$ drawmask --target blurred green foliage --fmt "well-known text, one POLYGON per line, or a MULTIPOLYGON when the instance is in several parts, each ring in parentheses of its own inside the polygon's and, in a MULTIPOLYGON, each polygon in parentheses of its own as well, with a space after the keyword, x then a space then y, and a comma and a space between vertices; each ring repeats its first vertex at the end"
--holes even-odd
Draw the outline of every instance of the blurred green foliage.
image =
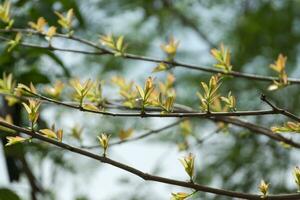
POLYGON ((14 193, 14 192, 9 189, 5 188, 0 188, 0 200, 21 200, 18 196, 18 195, 14 193))

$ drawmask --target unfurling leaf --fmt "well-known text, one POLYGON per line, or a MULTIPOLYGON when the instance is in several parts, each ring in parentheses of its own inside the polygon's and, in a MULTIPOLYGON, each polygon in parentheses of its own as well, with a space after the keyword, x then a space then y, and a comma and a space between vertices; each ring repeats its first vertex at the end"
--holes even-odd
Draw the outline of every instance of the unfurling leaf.
POLYGON ((50 138, 58 140, 60 142, 62 141, 63 135, 63 131, 62 129, 58 129, 56 132, 54 127, 54 125, 52 129, 41 129, 40 132, 47 137, 50 138))
POLYGON ((78 126, 77 124, 76 126, 72 127, 71 132, 72 137, 73 137, 79 141, 81 141, 81 137, 83 132, 83 128, 78 126))
POLYGON ((133 129, 130 128, 126 130, 124 129, 120 130, 119 135, 119 137, 121 140, 125 140, 132 136, 133 132, 133 129))
POLYGON ((120 36, 117 40, 116 45, 116 49, 120 51, 122 49, 124 40, 124 36, 120 36))
POLYGON ((141 87, 137 85, 136 87, 141 98, 144 99, 145 94, 142 88, 143 87, 141 87))
POLYGON ((99 111, 99 108, 93 104, 91 103, 86 103, 85 105, 84 103, 82 107, 87 110, 95 111, 99 111))
POLYGON ((13 78, 12 74, 5 75, 7 74, 5 73, 3 73, 3 77, 4 78, 0 79, 0 93, 5 94, 13 94, 13 93, 16 83, 13 79, 13 78))
POLYGON ((62 142, 63 136, 63 130, 62 129, 58 129, 56 132, 57 140, 60 142, 62 142))
POLYGON ((145 82, 145 84, 144 89, 137 85, 136 87, 139 95, 142 101, 141 100, 142 114, 144 111, 145 106, 150 105, 153 103, 151 96, 154 91, 155 87, 154 83, 153 82, 153 78, 149 76, 145 82))
POLYGON ((34 22, 29 22, 28 25, 33 29, 40 33, 45 33, 45 30, 44 29, 47 24, 47 22, 44 17, 39 17, 36 23, 34 22))
POLYGON ((172 193, 172 195, 171 200, 185 200, 192 195, 187 193, 182 192, 178 192, 176 193, 172 193))
POLYGON ((175 77, 175 76, 169 73, 168 72, 167 77, 165 82, 159 82, 159 87, 160 93, 161 93, 165 96, 174 96, 175 98, 176 94, 174 87, 175 77))
POLYGON ((166 63, 160 62, 160 64, 159 62, 155 68, 154 68, 152 72, 157 72, 164 71, 168 69, 168 65, 166 63))
POLYGON ((177 144, 178 151, 181 151, 179 152, 184 151, 185 151, 189 149, 189 142, 188 144, 187 140, 183 140, 185 141, 179 142, 177 144))
POLYGON ((219 76, 215 75, 211 77, 211 78, 208 85, 204 82, 201 82, 201 85, 203 89, 203 93, 199 93, 199 91, 197 94, 200 100, 200 106, 203 111, 205 111, 209 112, 212 105, 220 96, 218 92, 218 90, 220 86, 221 85, 219 76))
POLYGON ((176 54, 178 46, 179 46, 179 41, 176 41, 174 37, 170 37, 170 38, 167 44, 165 44, 161 45, 161 49, 168 55, 168 60, 173 60, 176 54))
POLYGON ((93 83, 93 85, 89 91, 86 97, 90 102, 94 103, 98 106, 99 106, 106 101, 105 100, 103 97, 102 92, 102 88, 103 80, 102 82, 98 81, 97 81, 93 83))
POLYGON ((300 133, 300 123, 296 122, 288 122, 286 123, 282 126, 277 126, 271 127, 271 130, 276 133, 290 132, 299 133, 300 133))
POLYGON ((188 155, 183 158, 179 159, 184 168, 186 172, 189 176, 191 181, 193 180, 194 172, 194 164, 195 156, 193 154, 189 153, 188 155))
POLYGON ((218 63, 214 65, 214 66, 223 70, 226 72, 230 72, 232 70, 231 59, 230 61, 231 54, 230 56, 230 51, 227 47, 226 49, 222 43, 220 46, 220 49, 215 49, 215 48, 211 50, 211 53, 212 55, 218 63))
POLYGON ((231 111, 236 111, 236 98, 230 94, 232 93, 230 92, 229 92, 227 97, 221 97, 221 99, 224 103, 225 101, 225 103, 231 111))
POLYGON ((47 95, 53 98, 58 99, 59 99, 62 92, 64 88, 64 83, 60 81, 56 81, 53 86, 49 87, 51 86, 46 87, 44 90, 46 94, 47 95))
POLYGON ((6 30, 11 28, 14 22, 13 18, 12 20, 10 15, 11 9, 11 4, 9 0, 5 0, 3 4, 0 4, 0 20, 7 25, 5 28, 6 30))
POLYGON ((5 146, 10 146, 11 145, 26 142, 24 141, 29 140, 27 139, 19 136, 11 137, 9 136, 5 138, 9 141, 8 142, 5 146))
POLYGON ((57 139, 57 135, 56 134, 53 130, 49 129, 41 129, 40 132, 44 135, 49 138, 56 139, 57 139))
POLYGON ((58 22, 61 26, 61 27, 65 29, 70 33, 71 33, 72 26, 72 22, 74 15, 73 9, 69 9, 65 17, 62 13, 56 12, 54 13, 59 17, 58 22))
POLYGON ((90 90, 93 86, 94 84, 90 79, 84 82, 85 83, 79 83, 81 82, 77 79, 74 79, 70 81, 70 83, 75 91, 76 92, 75 99, 78 99, 80 103, 80 107, 81 106, 83 105, 83 101, 86 96, 90 90))
POLYGON ((16 38, 7 42, 8 47, 7 51, 10 52, 17 46, 20 44, 22 38, 22 34, 19 32, 18 32, 15 37, 16 38))
POLYGON ((118 86, 119 88, 119 93, 124 99, 123 105, 127 107, 133 108, 136 104, 136 100, 138 96, 138 92, 133 88, 134 84, 132 81, 127 83, 125 79, 124 78, 119 76, 116 76, 112 78, 112 83, 118 86))
POLYGON ((51 26, 48 30, 46 34, 46 39, 50 42, 55 34, 56 34, 56 29, 58 29, 54 26, 51 26))
POLYGON ((103 154, 103 156, 106 156, 106 152, 109 144, 110 135, 108 135, 104 133, 103 133, 99 136, 97 136, 100 144, 104 151, 103 154))
POLYGON ((18 98, 19 94, 15 93, 14 92, 16 84, 16 81, 13 80, 13 78, 12 74, 6 75, 6 73, 3 73, 3 77, 4 78, 0 79, 0 93, 5 95, 5 99, 10 107, 14 105, 20 101, 18 98))
POLYGON ((144 90, 144 99, 147 100, 149 98, 155 87, 154 83, 153 82, 154 79, 152 77, 148 77, 145 83, 144 90))
POLYGON ((294 175, 295 183, 297 184, 298 188, 298 193, 300 190, 300 168, 299 167, 295 167, 294 171, 294 175))
POLYGON ((158 98, 159 106, 164 110, 162 111, 168 113, 173 111, 174 104, 175 100, 175 97, 171 95, 166 97, 166 98, 162 96, 162 93, 160 93, 158 98))
POLYGON ((267 196, 269 188, 269 184, 268 184, 263 180, 261 180, 261 182, 259 186, 259 189, 262 194, 262 198, 265 198, 267 196))
POLYGON ((101 44, 113 50, 115 56, 123 56, 125 54, 125 50, 126 50, 128 45, 124 43, 124 36, 119 36, 118 38, 114 38, 112 34, 110 34, 108 35, 100 36, 100 40, 101 44))
POLYGON ((184 120, 184 121, 180 123, 180 126, 181 132, 185 137, 191 134, 192 130, 192 126, 190 121, 188 120, 184 120))
POLYGON ((272 64, 271 63, 270 68, 279 73, 283 72, 285 69, 285 68, 287 57, 282 55, 283 54, 279 54, 278 58, 277 59, 274 64, 272 64))
POLYGON ((36 89, 32 83, 31 82, 29 87, 23 84, 19 83, 17 86, 17 88, 15 90, 16 93, 30 95, 37 94, 37 90, 36 89))
POLYGON ((276 90, 282 88, 283 88, 289 84, 288 79, 287 72, 286 74, 285 68, 287 57, 280 54, 274 64, 271 64, 270 67, 272 69, 276 72, 278 73, 278 81, 273 81, 273 84, 268 87, 268 90, 276 90))
POLYGON ((27 102, 29 102, 28 104, 22 103, 22 104, 26 110, 26 111, 28 114, 29 119, 31 123, 31 128, 33 129, 34 124, 37 122, 39 116, 39 112, 38 111, 41 104, 41 102, 34 100, 30 100, 27 102))

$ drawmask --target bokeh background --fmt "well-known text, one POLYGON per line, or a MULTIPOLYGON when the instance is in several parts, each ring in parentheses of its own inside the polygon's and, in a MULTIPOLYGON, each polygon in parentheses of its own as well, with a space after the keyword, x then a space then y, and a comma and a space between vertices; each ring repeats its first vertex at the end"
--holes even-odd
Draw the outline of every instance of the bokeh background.
MULTIPOLYGON (((209 50, 222 42, 232 50, 233 70, 275 76, 269 66, 281 52, 288 57, 287 70, 290 77, 299 78, 300 1, 262 0, 242 0, 238 1, 198 0, 90 0, 86 1, 72 0, 13 0, 13 15, 15 19, 15 27, 27 27, 28 21, 34 21, 41 16, 45 17, 50 24, 56 24, 57 18, 53 11, 64 12, 73 7, 76 15, 74 26, 76 35, 96 42, 100 35, 110 33, 124 36, 129 45, 128 52, 160 58, 164 58, 160 47, 171 35, 181 42, 176 59, 183 62, 207 66, 212 66, 214 62, 209 50)), ((189 148, 185 151, 179 151, 177 143, 183 139, 178 127, 167 130, 155 136, 139 141, 112 147, 109 154, 112 158, 151 173, 183 180, 188 179, 177 159, 191 151, 196 156, 197 183, 239 191, 257 193, 257 186, 262 178, 271 183, 270 193, 294 192, 296 188, 292 176, 292 169, 299 164, 299 150, 284 147, 276 142, 247 130, 230 126, 228 130, 215 134, 216 124, 204 119, 192 119, 193 135, 188 138, 189 148), (196 138, 204 138, 213 133, 213 136, 198 145, 196 138)), ((139 200, 170 199, 170 192, 189 191, 178 187, 154 183, 146 182, 125 172, 36 141, 32 143, 5 148, 0 148, 0 199, 12 192, 16 194, 12 199, 31 199, 31 186, 25 169, 30 169, 43 190, 37 199, 92 200, 111 200, 118 199, 139 200)), ((1 42, 0 73, 11 72, 19 82, 27 84, 31 81, 39 86, 53 82, 58 79, 65 81, 71 77, 80 77, 83 81, 89 78, 105 80, 104 94, 109 98, 114 98, 118 91, 108 82, 114 75, 121 75, 140 84, 150 75, 159 80, 165 80, 167 72, 152 74, 153 63, 126 60, 114 57, 90 56, 19 47, 15 51, 8 53, 1 42)), ((132 119, 97 116, 81 113, 64 108, 47 105, 42 110, 42 123, 50 125, 54 123, 65 130, 65 141, 74 145, 81 145, 70 134, 72 127, 80 123, 84 129, 81 144, 98 144, 95 137, 102 132, 111 133, 114 139, 121 128, 133 128, 136 136, 148 130, 166 125, 176 119, 132 119)), ((231 90, 238 100, 238 109, 247 110, 266 108, 259 98, 261 93, 267 94, 273 101, 295 113, 299 113, 299 88, 296 84, 271 93, 267 89, 269 83, 233 78, 225 78, 221 89, 224 93, 231 90)), ((199 81, 208 81, 210 74, 178 68, 172 71, 176 78, 177 102, 199 109, 199 101, 195 93, 200 89, 199 81)), ((285 118, 278 116, 243 117, 243 119, 268 127, 277 123, 284 122, 285 118)), ((26 126, 27 122, 26 115, 19 105, 9 109, 2 100, 1 111, 13 113, 15 123, 26 126)), ((191 199, 230 199, 200 192, 191 199)), ((85 48, 56 38, 53 43, 60 47, 85 48)), ((5 133, 1 133, 0 136, 4 142, 5 133)), ((99 148, 93 152, 102 153, 99 148)))

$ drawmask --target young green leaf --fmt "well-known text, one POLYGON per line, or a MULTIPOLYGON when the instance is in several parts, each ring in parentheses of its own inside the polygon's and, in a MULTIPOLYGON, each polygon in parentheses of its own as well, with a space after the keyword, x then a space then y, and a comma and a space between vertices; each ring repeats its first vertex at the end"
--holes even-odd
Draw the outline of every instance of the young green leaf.
POLYGON ((219 77, 217 75, 213 75, 215 76, 212 76, 209 82, 209 84, 204 83, 206 82, 201 82, 201 85, 203 89, 203 93, 199 93, 199 91, 197 94, 200 100, 200 106, 203 111, 205 111, 210 112, 211 110, 210 109, 212 105, 220 96, 218 92, 218 90, 221 84, 220 81, 219 77))
POLYGON ((83 128, 78 126, 77 124, 76 126, 72 127, 71 132, 71 136, 79 141, 81 141, 83 130, 83 128))
POLYGON ((58 22, 61 26, 61 27, 65 29, 70 33, 72 28, 72 23, 74 15, 74 13, 73 9, 69 9, 65 17, 62 13, 56 12, 54 13, 59 17, 58 22))
POLYGON ((185 137, 191 134, 192 132, 192 126, 190 121, 188 120, 184 120, 184 121, 180 123, 180 128, 181 132, 185 137))
POLYGON ((18 32, 15 37, 16 38, 7 42, 8 47, 7 51, 10 52, 16 47, 20 44, 22 38, 22 34, 19 32, 18 32))
POLYGON ((163 97, 162 93, 160 93, 158 99, 159 106, 163 109, 163 112, 169 113, 173 111, 174 104, 175 100, 175 96, 170 95, 166 97, 163 97))
POLYGON ((194 166, 195 156, 193 154, 189 153, 188 155, 183 158, 179 159, 179 160, 183 166, 186 172, 189 176, 191 181, 193 181, 194 171, 194 166))
POLYGON ((37 94, 37 90, 36 89, 32 83, 31 82, 29 87, 21 83, 18 83, 17 88, 15 88, 15 92, 21 94, 29 95, 29 96, 33 94, 37 94))
POLYGON ((40 132, 44 135, 49 138, 56 139, 57 139, 57 135, 56 134, 53 130, 49 129, 41 129, 40 132))
POLYGON ((56 29, 58 29, 54 26, 53 26, 49 27, 49 28, 46 34, 46 38, 50 43, 53 37, 54 37, 56 33, 56 29))
POLYGON ((13 137, 9 136, 5 138, 8 140, 8 141, 5 146, 9 146, 11 145, 25 142, 27 139, 28 141, 28 139, 18 136, 13 137))
POLYGON ((174 37, 170 37, 170 38, 167 44, 163 44, 162 43, 161 48, 168 56, 168 60, 173 60, 176 54, 178 46, 179 46, 179 41, 176 41, 174 37))
POLYGON ((122 129, 119 131, 119 135, 118 135, 121 140, 125 140, 131 137, 133 133, 133 129, 129 128, 130 129, 122 129))
POLYGON ((44 92, 45 90, 46 95, 50 96, 50 97, 55 99, 59 99, 64 88, 64 83, 60 81, 56 81, 53 86, 49 86, 45 87, 44 92))
POLYGON ((183 192, 178 192, 176 193, 172 193, 172 195, 171 200, 186 200, 189 196, 190 198, 190 194, 183 192))
POLYGON ((0 4, 0 20, 7 25, 5 28, 6 30, 11 28, 14 22, 13 18, 12 20, 11 17, 10 13, 11 11, 11 4, 9 0, 5 0, 3 4, 0 4))
POLYGON ((300 123, 296 122, 288 122, 286 123, 282 126, 277 126, 271 127, 271 130, 275 133, 280 133, 289 132, 300 133, 300 123))
POLYGON ((39 17, 36 23, 34 22, 29 22, 28 25, 33 29, 40 33, 45 33, 45 29, 44 31, 46 24, 47 26, 47 22, 44 17, 39 17))
POLYGON ((125 54, 125 50, 126 50, 128 45, 124 43, 124 36, 119 36, 116 40, 112 34, 110 34, 108 35, 100 36, 100 40, 101 44, 113 50, 115 56, 123 56, 125 54))
POLYGON ((71 86, 72 86, 76 93, 75 94, 75 99, 78 99, 80 103, 80 106, 83 106, 83 103, 84 99, 91 89, 95 83, 90 80, 90 79, 82 83, 77 79, 74 79, 70 81, 71 86))
POLYGON ((23 103, 22 104, 26 110, 26 111, 28 114, 29 119, 31 123, 31 128, 33 129, 34 124, 37 122, 39 115, 39 114, 38 110, 41 104, 42 103, 36 100, 29 100, 28 103, 29 104, 23 103))
POLYGON ((215 48, 211 50, 211 53, 213 57, 214 57, 217 62, 214 66, 223 70, 226 72, 230 72, 232 70, 231 59, 230 61, 231 54, 230 56, 230 51, 227 47, 226 49, 222 43, 221 42, 220 49, 215 49, 215 48))
POLYGON ((300 168, 299 167, 295 167, 294 171, 294 175, 295 183, 297 184, 298 188, 298 192, 300 192, 300 168))
POLYGON ((279 54, 278 58, 277 59, 274 64, 271 64, 270 67, 272 69, 277 73, 278 73, 278 76, 279 80, 277 81, 273 81, 273 84, 268 87, 268 90, 275 90, 286 87, 289 83, 287 74, 285 70, 287 57, 282 55, 283 54, 279 54))
POLYGON ((13 94, 16 83, 13 79, 13 75, 11 74, 6 75, 6 73, 3 73, 3 77, 4 78, 0 79, 0 93, 5 94, 13 94))
POLYGON ((259 187, 259 189, 262 194, 261 198, 265 198, 266 197, 268 193, 269 187, 270 184, 268 184, 263 180, 261 180, 259 187))
POLYGON ((230 94, 232 93, 230 92, 229 92, 227 97, 221 97, 221 99, 224 103, 225 101, 226 106, 228 106, 228 108, 232 111, 236 111, 236 98, 230 94))
POLYGON ((99 136, 97 136, 100 144, 104 151, 103 154, 103 156, 106 156, 106 152, 108 148, 109 144, 110 135, 108 135, 104 133, 103 133, 99 136))
MULTIPOLYGON (((131 80, 131 82, 127 82, 124 78, 119 76, 116 76, 112 78, 112 83, 118 86, 119 88, 119 93, 123 98, 123 105, 130 108, 133 108, 137 103, 136 99, 138 98, 139 92, 134 88, 134 84, 131 80)), ((144 94, 140 95, 143 96, 144 96, 144 94)))
POLYGON ((159 72, 164 71, 168 69, 168 65, 166 63, 160 62, 160 64, 159 62, 155 68, 154 68, 152 72, 154 73, 155 72, 159 72))
POLYGON ((85 103, 84 105, 83 103, 83 108, 87 110, 95 111, 99 111, 99 108, 93 104, 91 103, 85 103))

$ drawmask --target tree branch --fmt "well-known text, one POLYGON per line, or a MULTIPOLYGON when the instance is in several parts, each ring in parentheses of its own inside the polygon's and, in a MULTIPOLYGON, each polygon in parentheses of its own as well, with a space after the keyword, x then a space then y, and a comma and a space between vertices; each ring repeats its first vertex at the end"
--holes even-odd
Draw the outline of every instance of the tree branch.
MULTIPOLYGON (((0 121, 0 125, 10 129, 12 129, 18 132, 21 132, 34 138, 56 146, 66 150, 104 163, 111 165, 128 172, 137 176, 147 181, 152 181, 157 182, 189 188, 199 191, 220 195, 238 198, 258 200, 262 199, 260 195, 237 192, 229 190, 220 189, 194 183, 176 180, 159 176, 148 174, 130 166, 124 164, 111 159, 107 157, 97 155, 87 151, 69 145, 65 143, 59 142, 43 136, 38 132, 33 132, 32 130, 7 123, 3 121, 0 121)), ((294 193, 292 194, 273 195, 269 195, 264 199, 273 200, 283 200, 281 199, 290 200, 296 200, 300 198, 300 193, 294 193)))
MULTIPOLYGON (((84 112, 87 112, 97 114, 104 114, 102 115, 125 117, 128 115, 131 117, 178 117, 198 117, 207 118, 214 121, 220 121, 242 127, 246 128, 256 133, 264 135, 268 137, 277 141, 285 143, 297 148, 300 148, 300 143, 294 142, 293 140, 286 138, 280 134, 274 134, 270 129, 263 127, 259 126, 255 124, 243 121, 232 117, 231 112, 227 112, 205 113, 197 113, 191 108, 187 106, 182 105, 178 105, 179 109, 177 111, 181 113, 174 113, 177 115, 169 116, 171 114, 147 113, 147 108, 145 114, 137 113, 115 113, 103 111, 96 111, 85 109, 77 105, 72 104, 59 101, 43 96, 39 94, 31 93, 30 91, 26 91, 33 95, 37 98, 46 102, 55 104, 84 112)), ((253 113, 258 111, 240 111, 239 113, 247 114, 249 112, 253 113)), ((282 114, 281 112, 272 110, 273 114, 282 114)), ((152 110, 157 111, 157 109, 149 109, 150 112, 152 110)), ((128 109, 127 107, 123 107, 124 109, 128 109)), ((261 111, 258 112, 262 115, 261 111)), ((22 101, 25 98, 21 98, 22 101)), ((139 109, 138 107, 134 109, 139 109)))
POLYGON ((257 110, 229 112, 197 112, 193 111, 187 112, 182 112, 174 113, 176 112, 168 113, 159 113, 147 112, 143 113, 139 112, 121 112, 101 111, 85 109, 85 108, 79 105, 75 105, 56 100, 39 94, 33 93, 29 91, 25 91, 36 97, 42 100, 62 106, 82 111, 82 112, 86 112, 104 115, 110 116, 129 117, 138 117, 147 118, 152 117, 152 118, 156 117, 163 118, 170 118, 176 117, 174 118, 195 117, 211 117, 232 116, 256 116, 265 115, 282 114, 276 110, 272 109, 273 110, 257 110))
MULTIPOLYGON (((143 56, 132 54, 126 53, 120 56, 120 57, 125 59, 138 60, 157 63, 163 63, 168 64, 175 67, 180 67, 195 70, 202 71, 215 74, 217 73, 225 75, 233 76, 235 77, 268 82, 279 81, 279 77, 266 76, 262 75, 245 73, 241 72, 233 71, 228 72, 218 69, 210 67, 205 66, 201 66, 174 61, 168 61, 160 59, 143 56)), ((57 34, 53 37, 58 37, 73 40, 94 48, 98 50, 97 52, 85 52, 85 54, 103 55, 107 55, 114 56, 115 52, 105 48, 101 47, 97 44, 81 38, 74 36, 70 36, 61 34, 57 34)), ((21 29, 15 28, 17 29, 12 29, 8 30, 0 29, 0 32, 8 33, 11 32, 20 32, 33 34, 42 36, 44 37, 45 35, 30 29, 21 29)), ((288 82, 292 84, 300 84, 300 79, 294 78, 287 78, 288 82)), ((44 47, 42 46, 38 48, 43 48, 47 49, 51 51, 59 50, 61 48, 56 48, 52 49, 51 47, 44 47)), ((81 50, 72 50, 69 52, 81 53, 81 50)), ((66 49, 63 50, 66 51, 66 49)), ((37 45, 32 45, 35 46, 37 45)))

